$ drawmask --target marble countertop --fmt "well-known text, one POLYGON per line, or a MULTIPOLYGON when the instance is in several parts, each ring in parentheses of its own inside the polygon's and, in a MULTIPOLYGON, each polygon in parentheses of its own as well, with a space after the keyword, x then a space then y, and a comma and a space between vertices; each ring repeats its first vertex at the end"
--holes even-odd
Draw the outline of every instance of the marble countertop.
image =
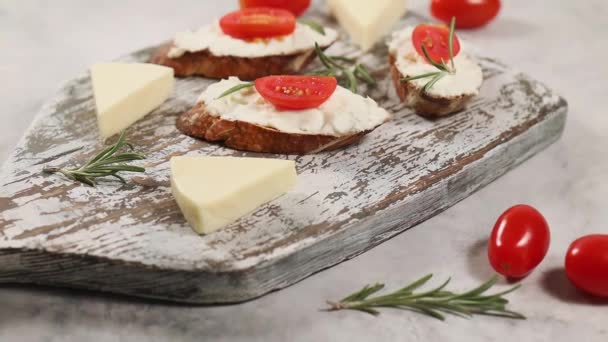
MULTIPOLYGON (((322 272, 286 289, 240 305, 203 307, 166 304, 87 292, 20 285, 0 285, 0 341, 393 341, 397 340, 418 341, 604 341, 608 340, 608 303, 597 302, 575 290, 563 274, 563 258, 568 245, 579 236, 591 233, 608 233, 607 181, 608 116, 600 103, 608 87, 608 63, 608 46, 599 41, 607 32, 608 3, 603 0, 572 1, 568 0, 506 0, 500 18, 485 29, 463 34, 466 38, 487 49, 488 53, 547 83, 570 102, 570 116, 563 139, 507 175, 445 212, 354 259, 322 272), (551 224, 553 241, 547 258, 535 272, 523 281, 523 288, 510 296, 513 308, 526 314, 528 321, 514 321, 484 317, 469 320, 451 317, 444 322, 405 312, 387 311, 378 318, 353 312, 327 313, 319 311, 326 299, 337 299, 369 282, 383 281, 393 288, 431 271, 442 279, 453 275, 453 287, 463 289, 479 283, 493 274, 487 263, 485 242, 496 218, 506 208, 517 203, 529 203, 540 209, 551 224)), ((44 101, 64 82, 93 63, 108 60, 169 37, 177 30, 198 25, 234 7, 236 1, 186 0, 171 1, 127 0, 97 1, 65 0, 45 1, 23 0, 0 0, 0 84, 3 94, 0 109, 0 161, 6 158, 44 101)), ((426 14, 428 1, 411 0, 411 8, 426 14)))

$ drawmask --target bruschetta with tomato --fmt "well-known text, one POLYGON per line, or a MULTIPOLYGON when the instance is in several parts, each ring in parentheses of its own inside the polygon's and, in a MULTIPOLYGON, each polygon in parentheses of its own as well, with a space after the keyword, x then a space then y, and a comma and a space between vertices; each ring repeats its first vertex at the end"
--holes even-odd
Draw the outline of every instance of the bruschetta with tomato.
POLYGON ((245 80, 251 80, 265 76, 280 74, 295 74, 301 72, 315 57, 315 42, 324 50, 338 39, 338 31, 313 24, 304 24, 297 22, 294 15, 287 10, 272 8, 247 8, 227 14, 218 21, 194 31, 179 32, 173 41, 160 47, 152 57, 151 62, 173 68, 177 77, 184 77, 196 75, 211 78, 221 79, 235 76, 245 80))
POLYGON ((425 24, 414 27, 409 27, 394 33, 389 43, 389 60, 391 68, 391 74, 397 93, 401 100, 416 111, 419 115, 433 118, 448 115, 462 110, 470 100, 478 94, 483 81, 482 69, 472 58, 465 53, 464 47, 454 32, 455 23, 453 19, 450 27, 442 25, 431 25, 425 24))
POLYGON ((258 79, 254 82, 244 82, 234 76, 209 86, 201 95, 195 107, 177 119, 177 128, 185 134, 212 142, 220 142, 231 148, 248 151, 284 154, 308 154, 337 149, 357 142, 365 135, 390 119, 391 115, 370 98, 363 97, 337 85, 336 78, 328 76, 271 76, 258 79))

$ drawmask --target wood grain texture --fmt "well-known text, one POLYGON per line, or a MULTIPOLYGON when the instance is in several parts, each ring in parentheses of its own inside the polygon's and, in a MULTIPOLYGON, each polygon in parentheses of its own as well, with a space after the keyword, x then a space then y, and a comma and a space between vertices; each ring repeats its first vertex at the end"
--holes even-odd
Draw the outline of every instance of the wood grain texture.
MULTIPOLYGON (((0 177, 0 282, 28 282, 114 292, 137 296, 193 303, 220 303, 246 300, 289 285, 325 268, 357 255, 449 207, 495 179, 558 139, 565 126, 567 103, 543 85, 491 59, 480 57, 485 79, 480 96, 473 100, 464 112, 433 121, 415 115, 401 104, 391 82, 386 48, 380 46, 361 58, 381 80, 369 94, 395 115, 395 119, 366 136, 360 143, 346 149, 307 156, 263 155, 235 151, 187 137, 174 128, 177 116, 190 109, 200 93, 212 81, 200 78, 178 79, 174 97, 129 129, 129 138, 149 159, 138 163, 148 169, 145 175, 133 177, 127 186, 110 180, 94 188, 72 183, 56 175, 41 175, 43 166, 62 166, 84 161, 103 145, 98 139, 90 81, 87 72, 70 82, 45 105, 3 168, 0 177), (268 204, 222 231, 203 237, 197 235, 189 228, 170 193, 168 160, 175 155, 225 155, 288 158, 297 161, 300 182, 292 192, 268 204)), ((357 57, 357 49, 342 41, 330 49, 331 54, 345 53, 357 57)), ((155 47, 126 56, 123 61, 147 61, 155 47)), ((402 24, 414 24, 419 19, 409 15, 402 24)))

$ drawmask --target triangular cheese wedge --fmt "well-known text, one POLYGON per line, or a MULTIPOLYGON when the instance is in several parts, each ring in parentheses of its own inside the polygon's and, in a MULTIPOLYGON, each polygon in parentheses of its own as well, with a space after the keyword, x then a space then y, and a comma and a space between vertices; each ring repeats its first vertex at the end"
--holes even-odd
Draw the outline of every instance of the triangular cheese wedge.
POLYGON ((171 95, 174 85, 173 69, 162 66, 150 64, 126 63, 108 63, 92 65, 91 75, 97 111, 98 123, 101 136, 106 138, 118 133, 131 125, 159 106, 171 95))
POLYGON ((406 12, 406 0, 327 0, 331 11, 341 25, 349 34, 353 42, 360 46, 362 50, 366 51, 372 48, 377 41, 390 32, 392 28, 406 12))
POLYGON ((171 162, 171 182, 173 194, 183 214, 194 230, 200 234, 207 234, 215 231, 233 222, 264 204, 287 192, 296 182, 295 162, 286 160, 258 158, 214 157, 172 157, 171 162))

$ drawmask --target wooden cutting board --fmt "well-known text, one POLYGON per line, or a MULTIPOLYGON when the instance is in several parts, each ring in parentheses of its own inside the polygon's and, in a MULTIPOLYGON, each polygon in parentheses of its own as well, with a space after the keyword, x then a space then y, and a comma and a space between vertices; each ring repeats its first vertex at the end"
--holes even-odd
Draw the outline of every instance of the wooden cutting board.
MULTIPOLYGON (((485 80, 481 93, 464 112, 435 121, 425 120, 415 115, 398 101, 388 76, 387 49, 380 44, 371 53, 361 56, 363 62, 372 67, 381 84, 369 94, 395 115, 395 119, 379 128, 357 145, 338 151, 309 156, 262 155, 238 152, 183 136, 174 126, 177 116, 190 108, 198 96, 212 81, 200 78, 178 79, 174 97, 129 129, 129 138, 148 159, 139 163, 149 170, 126 185, 111 181, 103 182, 96 188, 73 183, 57 175, 42 175, 43 166, 63 166, 85 161, 103 146, 98 137, 90 79, 87 72, 69 82, 46 103, 3 168, 0 177, 0 282, 25 282, 113 292, 136 296, 194 303, 219 303, 243 301, 292 284, 318 271, 355 256, 453 205, 543 149, 560 137, 565 124, 567 103, 542 84, 490 58, 479 57, 485 80), (185 155, 223 155, 287 158, 297 161, 299 184, 292 192, 260 208, 224 230, 208 236, 198 236, 188 226, 170 193, 168 161, 172 156, 185 155)), ((349 43, 339 43, 330 50, 331 54, 360 55, 349 43)), ((152 48, 133 53, 121 60, 146 62, 152 48)), ((421 19, 410 14, 400 25, 416 24, 421 19)), ((317 20, 336 25, 318 12, 317 20)))

